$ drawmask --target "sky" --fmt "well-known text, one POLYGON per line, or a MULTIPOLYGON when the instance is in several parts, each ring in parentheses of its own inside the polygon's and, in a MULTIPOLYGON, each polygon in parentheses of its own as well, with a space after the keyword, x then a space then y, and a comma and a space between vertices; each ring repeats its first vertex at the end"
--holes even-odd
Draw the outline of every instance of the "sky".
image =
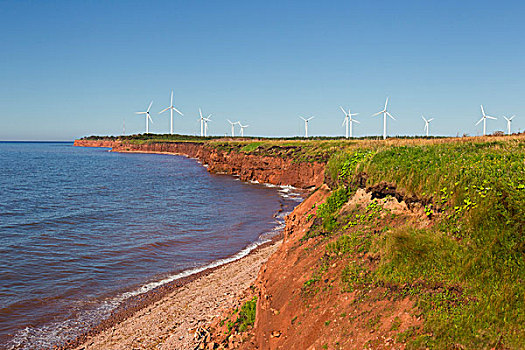
POLYGON ((382 109, 386 97, 390 96, 389 111, 397 119, 388 121, 388 135, 421 135, 424 125, 420 115, 432 118, 430 133, 434 135, 479 135, 483 127, 473 125, 481 118, 480 104, 484 105, 486 113, 499 119, 487 121, 487 133, 507 129, 503 116, 516 115, 512 125, 513 131, 525 130, 525 3, 517 1, 240 1, 0 1, 0 140, 70 140, 89 135, 121 135, 124 122, 126 134, 145 132, 144 117, 134 113, 145 110, 153 100, 151 132, 169 133, 169 113, 157 114, 169 104, 170 93, 173 89, 175 106, 185 115, 174 120, 174 132, 193 135, 200 133, 198 109, 212 115, 208 130, 212 136, 231 132, 227 119, 249 124, 245 136, 295 136, 304 134, 304 123, 298 116, 316 116, 309 124, 309 135, 344 136, 342 106, 358 113, 354 136, 382 135, 382 118, 370 116, 382 109))

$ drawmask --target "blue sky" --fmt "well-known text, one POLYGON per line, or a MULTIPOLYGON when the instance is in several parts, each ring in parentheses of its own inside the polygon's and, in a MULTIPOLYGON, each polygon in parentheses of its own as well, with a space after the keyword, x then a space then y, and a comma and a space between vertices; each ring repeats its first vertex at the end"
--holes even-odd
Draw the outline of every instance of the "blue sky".
POLYGON ((121 134, 124 119, 127 133, 144 132, 144 119, 133 112, 144 110, 153 99, 151 132, 169 132, 168 114, 158 114, 169 102, 169 93, 174 90, 175 104, 185 114, 175 122, 175 132, 194 134, 199 133, 198 108, 213 115, 209 133, 222 136, 230 130, 226 118, 249 124, 246 135, 291 136, 304 133, 300 116, 315 116, 308 127, 311 135, 343 135, 341 105, 359 113, 356 136, 382 134, 382 119, 369 116, 381 109, 386 96, 390 96, 390 111, 398 120, 389 124, 389 135, 423 134, 422 114, 436 119, 431 125, 431 133, 440 135, 479 134, 482 129, 473 125, 480 117, 480 104, 499 120, 488 122, 488 132, 505 129, 503 115, 517 114, 512 129, 525 130, 525 66, 524 23, 525 5, 517 1, 278 1, 111 1, 0 1, 0 140, 70 140, 90 134, 121 134))

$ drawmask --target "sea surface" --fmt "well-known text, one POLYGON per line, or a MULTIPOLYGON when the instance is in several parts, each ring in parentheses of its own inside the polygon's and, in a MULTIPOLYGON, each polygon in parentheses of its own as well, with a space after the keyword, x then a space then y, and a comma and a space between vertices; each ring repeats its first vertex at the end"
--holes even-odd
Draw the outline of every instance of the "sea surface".
POLYGON ((235 177, 209 174, 195 159, 169 155, 111 153, 108 149, 73 147, 72 143, 18 143, 2 142, 0 146, 0 349, 30 349, 47 348, 70 339, 102 319, 127 298, 182 276, 241 257, 282 229, 284 215, 300 202, 301 196, 290 189, 241 182, 235 177))

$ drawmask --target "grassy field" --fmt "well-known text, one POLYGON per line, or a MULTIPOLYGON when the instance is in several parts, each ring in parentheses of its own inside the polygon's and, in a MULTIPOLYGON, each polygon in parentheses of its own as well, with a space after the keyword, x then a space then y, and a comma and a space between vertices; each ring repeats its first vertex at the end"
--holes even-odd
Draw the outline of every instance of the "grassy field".
POLYGON ((328 164, 327 180, 334 189, 328 201, 318 208, 317 215, 322 221, 306 235, 314 236, 321 234, 327 236, 327 251, 350 252, 348 265, 340 278, 352 288, 367 289, 386 285, 393 292, 414 297, 425 321, 425 327, 406 339, 415 348, 449 348, 454 344, 473 349, 501 346, 517 349, 525 347, 525 143, 523 139, 483 140, 464 142, 443 142, 418 145, 400 145, 389 147, 364 147, 351 151, 344 151, 332 156, 328 164), (392 228, 384 227, 379 232, 362 223, 368 218, 374 218, 382 208, 372 206, 346 217, 341 217, 339 210, 358 188, 374 185, 382 181, 392 183, 421 202, 432 223, 427 229, 417 229, 408 225, 398 225, 392 228), (356 253, 364 251, 378 257, 378 263, 372 268, 354 259, 356 253), (348 230, 349 226, 360 225, 361 232, 348 230))

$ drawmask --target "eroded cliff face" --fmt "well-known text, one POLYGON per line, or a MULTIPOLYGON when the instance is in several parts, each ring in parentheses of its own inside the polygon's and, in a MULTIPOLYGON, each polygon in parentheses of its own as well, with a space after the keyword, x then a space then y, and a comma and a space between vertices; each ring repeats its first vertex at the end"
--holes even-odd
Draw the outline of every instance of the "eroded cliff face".
POLYGON ((255 181, 279 185, 288 185, 303 189, 317 187, 323 183, 324 177, 324 163, 314 162, 295 162, 291 159, 268 156, 252 155, 234 151, 230 152, 219 150, 202 143, 190 142, 175 142, 140 144, 132 144, 119 141, 87 140, 76 140, 74 145, 84 147, 109 147, 115 152, 126 152, 149 153, 174 154, 195 158, 205 165, 211 173, 234 175, 239 176, 242 181, 255 181))

